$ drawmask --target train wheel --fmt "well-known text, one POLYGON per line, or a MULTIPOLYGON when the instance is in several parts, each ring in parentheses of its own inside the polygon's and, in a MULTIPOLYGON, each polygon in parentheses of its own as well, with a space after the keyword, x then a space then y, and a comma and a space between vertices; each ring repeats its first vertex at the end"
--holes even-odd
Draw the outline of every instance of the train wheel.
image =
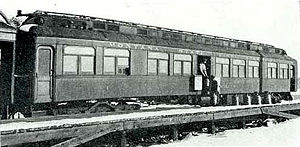
POLYGON ((96 109, 96 112, 109 112, 114 111, 114 108, 112 106, 104 104, 101 104, 103 105, 99 105, 96 109))

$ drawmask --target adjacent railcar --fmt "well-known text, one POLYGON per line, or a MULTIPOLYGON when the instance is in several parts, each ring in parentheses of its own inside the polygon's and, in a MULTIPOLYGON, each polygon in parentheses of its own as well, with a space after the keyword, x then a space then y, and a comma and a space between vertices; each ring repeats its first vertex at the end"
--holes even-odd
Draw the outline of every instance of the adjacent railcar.
POLYGON ((297 61, 286 55, 284 50, 269 45, 208 35, 199 34, 120 21, 69 14, 39 11, 29 14, 18 14, 29 17, 18 30, 16 42, 16 52, 14 90, 14 112, 19 111, 25 114, 30 114, 32 110, 53 108, 57 108, 62 103, 70 103, 77 106, 90 100, 105 101, 112 99, 134 98, 165 99, 193 99, 196 103, 203 104, 212 99, 209 83, 199 70, 199 64, 206 60, 208 76, 214 76, 218 84, 218 96, 220 100, 214 103, 232 104, 237 102, 241 104, 247 103, 247 96, 253 97, 254 93, 261 94, 265 92, 273 94, 277 97, 288 99, 290 91, 296 91, 297 61))
POLYGON ((0 98, 1 106, 1 111, 4 115, 2 116, 7 116, 7 114, 10 110, 10 104, 14 103, 13 95, 12 94, 14 85, 12 84, 15 82, 12 82, 14 77, 12 76, 14 72, 13 69, 13 64, 14 60, 13 56, 14 52, 16 35, 16 29, 12 26, 9 24, 8 20, 4 14, 0 11, 0 78, 1 88, 0 86, 1 94, 0 98))

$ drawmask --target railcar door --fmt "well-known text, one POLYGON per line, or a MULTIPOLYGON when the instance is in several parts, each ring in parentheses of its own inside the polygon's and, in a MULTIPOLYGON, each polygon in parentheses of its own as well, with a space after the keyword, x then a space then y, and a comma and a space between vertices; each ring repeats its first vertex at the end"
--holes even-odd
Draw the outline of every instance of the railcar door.
POLYGON ((1 101, 0 107, 2 111, 2 119, 7 119, 11 110, 12 107, 11 107, 15 100, 12 94, 13 92, 13 85, 14 83, 12 74, 13 72, 13 58, 14 42, 1 41, 1 31, 0 34, 0 103, 1 101))
POLYGON ((295 74, 295 70, 294 65, 291 65, 290 68, 290 91, 296 91, 296 85, 295 74))
POLYGON ((38 48, 37 68, 36 78, 37 82, 36 89, 36 97, 34 102, 37 103, 42 103, 51 102, 52 98, 52 78, 53 66, 52 62, 53 58, 53 51, 51 47, 48 47, 44 46, 38 48))
POLYGON ((209 56, 198 56, 197 62, 198 68, 197 67, 198 71, 198 74, 201 75, 202 75, 202 93, 205 95, 209 93, 209 81, 210 83, 209 79, 211 74, 211 57, 209 56))

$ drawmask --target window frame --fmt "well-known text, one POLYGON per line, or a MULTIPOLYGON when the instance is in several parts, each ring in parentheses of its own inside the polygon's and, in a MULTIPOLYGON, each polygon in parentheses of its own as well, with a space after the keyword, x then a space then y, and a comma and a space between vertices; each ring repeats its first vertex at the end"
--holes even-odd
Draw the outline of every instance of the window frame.
POLYGON ((249 60, 248 65, 248 77, 251 78, 259 78, 260 77, 259 73, 259 69, 260 65, 259 61, 257 61, 249 60), (254 69, 257 69, 257 74, 255 74, 256 72, 255 73, 256 70, 254 69), (250 76, 251 73, 252 76, 250 76))
POLYGON ((279 79, 289 79, 289 73, 288 66, 290 65, 286 64, 281 64, 283 63, 279 64, 279 79))
POLYGON ((270 79, 277 79, 278 77, 278 70, 277 72, 278 68, 278 64, 274 62, 268 62, 267 65, 267 78, 270 79))
POLYGON ((165 52, 158 52, 148 51, 147 54, 147 75, 159 75, 166 76, 170 75, 170 57, 169 53, 165 52), (149 68, 149 60, 157 61, 156 62, 156 73, 152 72, 148 72, 150 71, 149 68), (159 64, 163 63, 160 61, 166 61, 167 63, 167 73, 161 73, 160 70, 161 65, 159 64), (167 57, 164 57, 165 56, 167 57))
POLYGON ((65 75, 95 75, 95 62, 96 52, 95 48, 88 46, 72 46, 66 45, 68 46, 64 46, 62 54, 62 74, 65 75), (76 73, 71 73, 65 72, 65 61, 66 57, 75 57, 76 59, 76 73), (82 71, 82 57, 91 57, 93 62, 92 63, 92 72, 86 72, 82 71), (88 53, 85 51, 82 50, 87 50, 87 49, 91 49, 92 53, 88 53), (70 49, 67 53, 67 51, 70 47, 70 49), (72 53, 72 50, 76 52, 72 53), (79 50, 80 48, 81 50, 81 51, 79 50), (85 47, 86 49, 84 49, 85 47))
POLYGON ((103 57, 103 75, 111 75, 126 76, 130 75, 129 70, 130 72, 130 50, 117 48, 104 48, 103 57), (104 69, 107 69, 105 68, 107 64, 105 63, 105 59, 107 58, 112 58, 114 62, 113 65, 114 72, 108 72, 104 69), (119 68, 119 67, 123 66, 118 64, 119 63, 119 59, 123 59, 121 58, 128 59, 128 66, 125 66, 123 65, 125 68, 119 68), (126 55, 120 55, 121 52, 117 53, 117 51, 126 51, 126 55), (118 69, 123 69, 123 72, 121 73, 117 72, 120 70, 118 69), (114 51, 106 54, 108 55, 105 55, 106 51, 114 51), (125 70, 127 69, 128 71, 125 70))
MULTIPOLYGON (((62 63, 63 61, 62 67, 62 71, 63 75, 79 75, 79 61, 77 56, 65 55, 63 57, 62 63), (75 64, 74 66, 73 64, 71 65, 75 67, 75 69, 71 71, 69 69, 66 71, 65 69, 66 65, 65 67, 66 58, 72 58, 70 59, 67 60, 70 61, 72 59, 72 60, 71 62, 75 64), (75 59, 75 63, 74 61, 73 59, 75 59)), ((70 67, 72 66, 68 66, 68 68, 70 67)))
POLYGON ((188 76, 192 75, 192 55, 188 54, 180 54, 174 53, 173 60, 173 74, 176 76, 188 76), (180 73, 176 73, 178 72, 175 73, 175 68, 176 70, 175 66, 175 62, 179 62, 180 64, 180 73), (189 63, 190 65, 189 73, 186 73, 185 66, 186 63, 189 63), (185 60, 184 58, 185 56, 185 60))
POLYGON ((230 76, 230 60, 229 58, 217 57, 216 58, 216 68, 215 66, 216 70, 215 68, 216 72, 216 76, 218 76, 217 74, 217 70, 219 64, 220 66, 220 77, 229 78, 230 76), (225 74, 224 76, 225 71, 224 73, 225 66, 229 66, 226 68, 228 69, 225 77, 225 74), (218 60, 219 58, 219 62, 218 60))
POLYGON ((233 62, 232 65, 233 67, 232 70, 233 68, 232 73, 232 77, 239 78, 246 78, 246 60, 238 59, 233 59, 232 62, 233 62), (237 68, 236 75, 235 74, 235 69, 234 71, 235 66, 237 68), (243 71, 241 73, 241 71, 243 67, 243 71))

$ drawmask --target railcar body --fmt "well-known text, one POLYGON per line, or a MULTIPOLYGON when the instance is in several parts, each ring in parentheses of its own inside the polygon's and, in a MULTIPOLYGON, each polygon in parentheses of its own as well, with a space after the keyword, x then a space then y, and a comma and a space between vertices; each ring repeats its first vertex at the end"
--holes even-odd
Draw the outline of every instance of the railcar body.
POLYGON ((127 98, 158 98, 191 97, 200 98, 209 96, 203 92, 206 87, 204 79, 199 70, 199 64, 207 59, 207 71, 209 75, 215 76, 219 86, 218 92, 228 104, 232 103, 232 95, 241 95, 241 102, 245 101, 244 96, 248 94, 270 92, 288 97, 290 91, 296 91, 297 61, 286 55, 284 50, 269 45, 214 36, 193 33, 138 24, 71 14, 38 11, 31 14, 18 14, 29 17, 19 29, 17 35, 16 44, 14 92, 14 101, 13 105, 17 106, 14 111, 21 111, 25 113, 31 113, 24 111, 41 108, 54 107, 63 102, 80 102, 92 100, 101 100, 127 98))

